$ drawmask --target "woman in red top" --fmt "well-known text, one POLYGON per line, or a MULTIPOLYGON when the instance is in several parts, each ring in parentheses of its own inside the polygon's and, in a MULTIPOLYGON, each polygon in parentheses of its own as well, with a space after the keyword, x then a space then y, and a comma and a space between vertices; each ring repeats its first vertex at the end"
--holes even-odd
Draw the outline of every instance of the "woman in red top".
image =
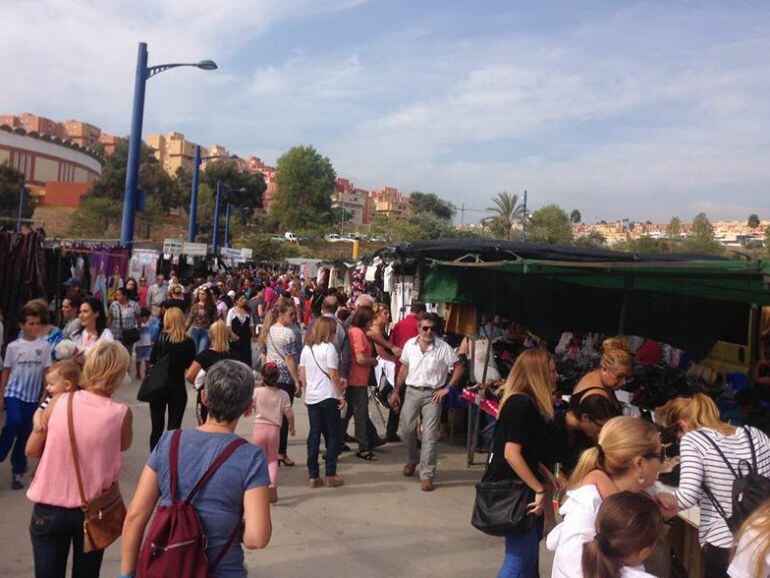
POLYGON ((355 456, 370 461, 377 460, 371 450, 372 444, 367 432, 368 410, 368 386, 373 367, 377 365, 377 359, 374 355, 372 345, 366 335, 372 324, 374 317, 374 312, 369 307, 359 307, 353 315, 348 333, 351 351, 351 364, 348 379, 348 386, 345 393, 347 403, 355 421, 355 435, 358 441, 359 449, 355 456))

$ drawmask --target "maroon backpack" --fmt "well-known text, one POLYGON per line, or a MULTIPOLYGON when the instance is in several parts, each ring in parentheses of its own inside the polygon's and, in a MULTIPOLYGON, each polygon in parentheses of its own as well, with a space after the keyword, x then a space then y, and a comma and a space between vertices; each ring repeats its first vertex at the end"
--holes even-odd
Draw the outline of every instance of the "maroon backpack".
POLYGON ((140 550, 136 573, 137 578, 165 578, 169 576, 183 576, 187 578, 206 578, 211 576, 211 571, 222 559, 239 535, 242 523, 238 523, 224 546, 212 562, 208 562, 206 555, 206 540, 196 511, 192 503, 193 498, 237 448, 249 442, 241 438, 232 441, 220 454, 196 484, 184 501, 177 500, 179 453, 181 430, 176 430, 172 435, 169 454, 170 488, 171 502, 169 506, 158 506, 149 531, 140 550))

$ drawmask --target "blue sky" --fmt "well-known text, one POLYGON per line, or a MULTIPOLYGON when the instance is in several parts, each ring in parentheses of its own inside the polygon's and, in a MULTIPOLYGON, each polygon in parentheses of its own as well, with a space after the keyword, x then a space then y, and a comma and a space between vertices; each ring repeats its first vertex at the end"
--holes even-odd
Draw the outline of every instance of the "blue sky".
MULTIPOLYGON (((59 119, 79 118, 121 135, 128 132, 137 41, 149 42, 151 63, 213 58, 221 69, 210 74, 187 68, 162 74, 148 84, 144 135, 175 130, 204 145, 221 144, 243 156, 254 154, 271 163, 292 145, 311 144, 331 159, 338 173, 362 187, 396 186, 403 191, 434 191, 458 205, 483 210, 498 191, 529 192, 532 208, 555 202, 568 210, 579 208, 586 221, 621 218, 666 220, 675 214, 686 220, 703 210, 713 219, 744 218, 752 211, 770 219, 770 6, 764 2, 658 1, 640 2, 574 1, 506 2, 319 0, 247 1, 145 0, 123 3, 88 0, 4 0, 0 31, 4 68, 0 105, 2 112, 34 112, 59 119)), ((477 220, 483 213, 468 213, 465 220, 477 220)))

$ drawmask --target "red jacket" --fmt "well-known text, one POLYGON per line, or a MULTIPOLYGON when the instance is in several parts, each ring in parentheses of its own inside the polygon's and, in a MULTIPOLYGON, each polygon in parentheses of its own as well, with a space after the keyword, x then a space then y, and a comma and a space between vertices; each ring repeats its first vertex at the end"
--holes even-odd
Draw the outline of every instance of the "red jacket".
MULTIPOLYGON (((402 349, 408 340, 419 335, 419 323, 420 321, 418 316, 411 313, 394 325, 390 338, 390 343, 402 349)), ((397 378, 401 365, 399 360, 396 360, 395 374, 397 378)))

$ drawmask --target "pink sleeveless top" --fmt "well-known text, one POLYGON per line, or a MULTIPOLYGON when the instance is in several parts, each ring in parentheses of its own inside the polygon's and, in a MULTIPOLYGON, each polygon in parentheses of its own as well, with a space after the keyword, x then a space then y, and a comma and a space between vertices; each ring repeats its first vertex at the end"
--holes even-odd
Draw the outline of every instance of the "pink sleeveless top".
MULTIPOLYGON (((79 391, 74 394, 73 415, 75 435, 86 500, 91 499, 102 492, 118 480, 122 463, 120 446, 122 424, 128 409, 126 405, 86 391, 79 391)), ((33 480, 26 495, 32 502, 68 508, 80 507, 81 502, 70 444, 67 415, 68 395, 63 395, 57 401, 49 420, 45 447, 33 480)))

